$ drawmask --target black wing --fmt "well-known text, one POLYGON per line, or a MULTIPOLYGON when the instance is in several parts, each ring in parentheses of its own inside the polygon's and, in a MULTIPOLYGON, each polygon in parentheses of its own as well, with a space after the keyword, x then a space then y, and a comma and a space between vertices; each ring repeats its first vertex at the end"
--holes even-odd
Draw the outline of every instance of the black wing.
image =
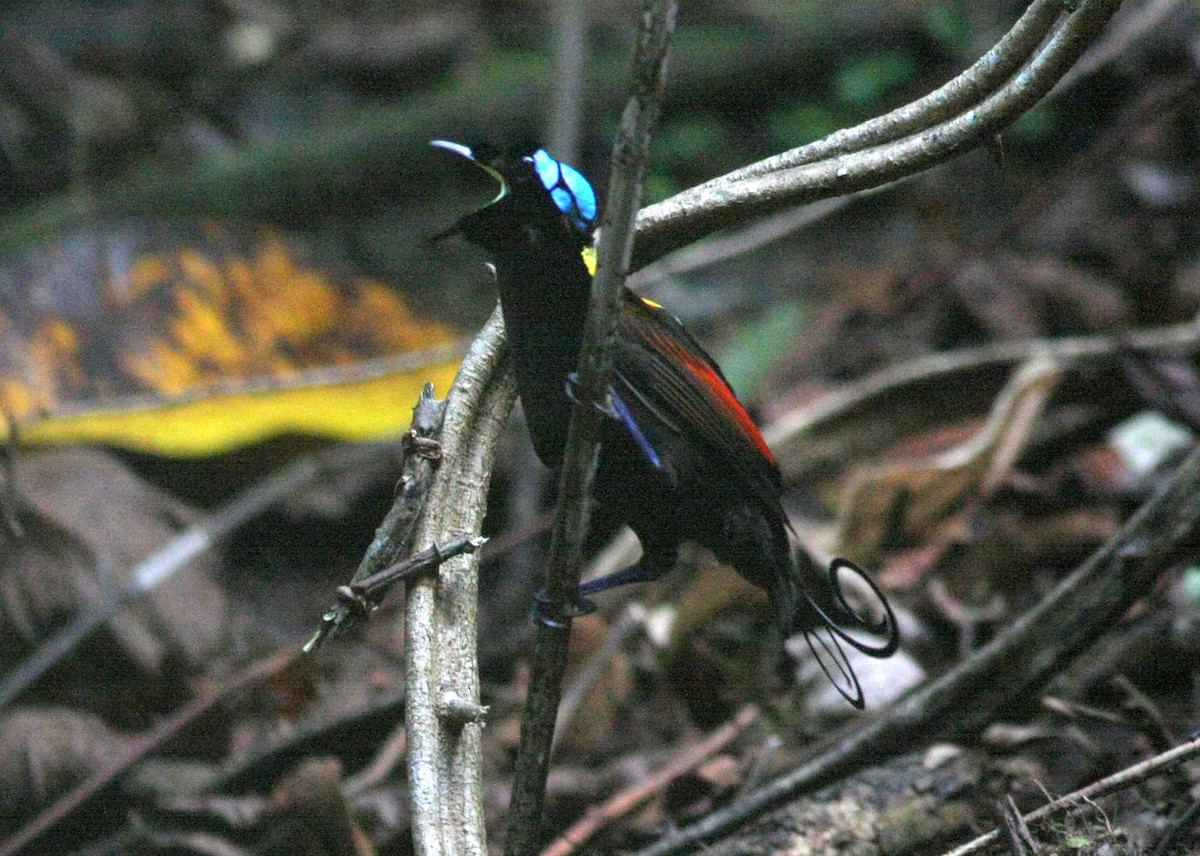
POLYGON ((777 504, 783 485, 774 455, 715 363, 672 314, 626 290, 618 325, 618 347, 615 355, 613 388, 618 414, 656 467, 657 453, 649 445, 644 425, 638 425, 634 413, 639 405, 671 429, 702 445, 706 452, 736 471, 753 494, 770 504, 777 504))

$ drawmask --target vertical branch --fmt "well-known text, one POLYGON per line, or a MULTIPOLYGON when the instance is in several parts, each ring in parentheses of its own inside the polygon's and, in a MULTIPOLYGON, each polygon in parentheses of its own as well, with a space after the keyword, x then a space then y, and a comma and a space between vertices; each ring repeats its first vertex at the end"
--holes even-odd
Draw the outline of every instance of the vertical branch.
MULTIPOLYGON (((470 554, 447 560, 435 574, 422 576, 408 585, 405 618, 406 674, 406 716, 410 796, 415 852, 423 856, 483 856, 487 853, 482 803, 480 733, 483 710, 479 705, 476 624, 478 555, 470 554)), ((414 538, 417 551, 442 542, 453 535, 478 533, 483 516, 495 447, 516 395, 514 379, 506 367, 503 327, 498 309, 473 345, 449 393, 441 438, 444 459, 432 486, 414 538)))
MULTIPOLYGON (((634 93, 624 111, 612 158, 612 178, 597 251, 598 267, 592 288, 579 365, 579 399, 582 405, 573 411, 560 477, 558 507, 553 528, 546 596, 555 604, 575 603, 582 565, 582 545, 589 517, 589 497, 597 460, 601 416, 597 407, 606 400, 612 369, 612 352, 624 281, 631 261, 634 226, 648 159, 649 137, 661 105, 669 37, 675 25, 676 0, 644 0, 634 67, 634 93)), ((522 721, 506 847, 507 856, 525 856, 537 847, 550 752, 566 662, 570 619, 557 626, 539 625, 530 687, 522 721)))
POLYGON ((578 163, 579 140, 584 102, 583 82, 587 56, 587 0, 559 0, 553 8, 555 71, 550 110, 547 122, 546 146, 561 162, 578 163))

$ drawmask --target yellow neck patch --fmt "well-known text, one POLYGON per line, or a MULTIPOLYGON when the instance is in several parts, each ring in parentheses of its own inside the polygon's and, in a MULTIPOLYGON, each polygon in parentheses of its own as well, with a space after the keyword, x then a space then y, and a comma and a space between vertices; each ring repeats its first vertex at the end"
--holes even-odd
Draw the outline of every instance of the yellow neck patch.
MULTIPOLYGON (((590 275, 594 277, 596 272, 597 264, 596 252, 594 247, 584 247, 581 252, 581 257, 590 275)), ((656 309, 664 308, 658 303, 645 297, 641 297, 642 302, 649 307, 656 309)))

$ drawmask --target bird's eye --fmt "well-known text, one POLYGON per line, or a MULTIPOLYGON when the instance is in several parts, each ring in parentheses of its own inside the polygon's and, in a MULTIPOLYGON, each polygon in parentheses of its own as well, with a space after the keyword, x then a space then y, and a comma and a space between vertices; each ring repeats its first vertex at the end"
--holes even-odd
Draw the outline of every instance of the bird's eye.
POLYGON ((587 179, 577 170, 552 158, 544 149, 539 149, 530 158, 544 187, 548 190, 557 207, 567 216, 576 227, 582 230, 590 229, 596 216, 597 207, 595 193, 587 179))

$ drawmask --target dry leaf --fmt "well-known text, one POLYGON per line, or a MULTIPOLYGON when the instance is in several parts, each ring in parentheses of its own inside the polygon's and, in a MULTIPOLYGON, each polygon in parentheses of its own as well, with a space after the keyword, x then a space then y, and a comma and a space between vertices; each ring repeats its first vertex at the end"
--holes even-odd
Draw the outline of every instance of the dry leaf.
POLYGON ((971 497, 985 496, 995 488, 1012 465, 1063 374, 1060 366, 1047 358, 1030 360, 1012 377, 995 402, 986 424, 973 438, 949 450, 921 460, 883 464, 864 469, 853 478, 841 517, 837 552, 866 565, 875 564, 888 538, 897 533, 911 537, 929 528, 961 507, 971 497))
POLYGON ((326 758, 311 758, 300 763, 296 769, 276 787, 268 802, 275 816, 272 820, 282 828, 276 839, 287 835, 285 840, 272 843, 276 851, 317 856, 372 856, 376 851, 354 818, 343 792, 341 783, 342 767, 338 760, 326 758))
MULTIPOLYGON (((14 471, 20 518, 25 536, 0 538, 0 661, 13 663, 53 630, 105 596, 107 591, 134 587, 128 574, 140 560, 178 534, 192 516, 185 505, 139 479, 117 459, 97 449, 71 448, 19 453, 14 471)), ((107 627, 130 663, 105 663, 102 671, 134 681, 161 679, 169 657, 196 665, 214 650, 223 637, 228 610, 224 592, 215 580, 215 560, 209 553, 191 560, 185 573, 176 574, 144 598, 122 609, 107 627)), ((139 691, 131 697, 145 700, 149 694, 139 691)), ((110 685, 106 691, 115 700, 119 698, 110 685)))
POLYGON ((96 716, 63 708, 15 708, 0 718, 0 789, 8 796, 0 805, 0 819, 15 821, 26 818, 106 764, 111 757, 125 747, 131 739, 114 731, 96 716))
POLYGON ((0 270, 0 411, 17 421, 21 439, 34 443, 94 441, 165 454, 207 454, 287 431, 350 439, 372 438, 404 430, 410 420, 412 403, 427 380, 447 388, 457 370, 461 348, 458 335, 442 324, 415 316, 395 290, 365 277, 335 276, 302 260, 294 243, 270 230, 136 223, 101 234, 75 235, 0 270))

